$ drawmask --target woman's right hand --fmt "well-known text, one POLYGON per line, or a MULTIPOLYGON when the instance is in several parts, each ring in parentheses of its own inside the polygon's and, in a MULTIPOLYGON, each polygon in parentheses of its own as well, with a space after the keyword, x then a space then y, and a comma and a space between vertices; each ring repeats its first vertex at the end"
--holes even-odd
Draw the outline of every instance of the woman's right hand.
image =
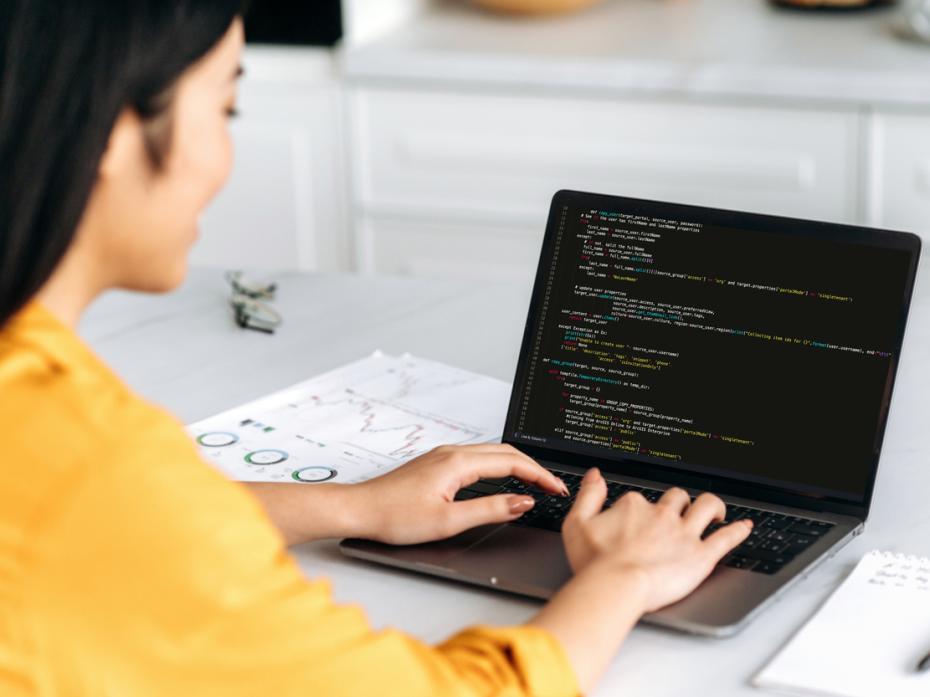
POLYGON ((563 525, 562 534, 569 562, 576 573, 594 565, 642 578, 645 591, 643 612, 655 611, 688 595, 709 575, 721 558, 744 540, 751 533, 752 521, 743 520, 722 527, 703 540, 701 535, 710 523, 725 520, 725 506, 718 497, 704 493, 691 502, 688 493, 679 488, 669 489, 654 505, 637 492, 626 493, 609 509, 601 512, 607 493, 606 482, 597 469, 591 469, 584 476, 574 504, 563 525))
POLYGON ((637 493, 627 493, 606 511, 601 511, 607 494, 606 483, 598 470, 592 469, 585 475, 574 504, 563 524, 562 534, 569 561, 575 573, 529 623, 551 633, 560 643, 574 671, 582 694, 593 690, 618 647, 644 613, 654 611, 685 597, 707 577, 721 558, 749 535, 753 523, 744 520, 723 527, 702 540, 701 535, 711 522, 724 520, 725 507, 720 498, 704 493, 692 502, 685 490, 672 488, 654 505, 637 493))

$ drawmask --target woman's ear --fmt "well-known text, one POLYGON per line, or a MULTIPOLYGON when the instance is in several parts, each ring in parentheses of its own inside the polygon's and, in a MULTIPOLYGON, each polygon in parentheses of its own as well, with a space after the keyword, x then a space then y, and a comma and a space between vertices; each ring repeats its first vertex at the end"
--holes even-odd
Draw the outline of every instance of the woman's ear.
POLYGON ((145 151, 144 144, 143 125, 140 117, 134 109, 126 107, 121 112, 117 118, 111 131, 106 149, 101 159, 98 171, 99 178, 111 181, 135 174, 140 171, 140 165, 144 165, 145 151))

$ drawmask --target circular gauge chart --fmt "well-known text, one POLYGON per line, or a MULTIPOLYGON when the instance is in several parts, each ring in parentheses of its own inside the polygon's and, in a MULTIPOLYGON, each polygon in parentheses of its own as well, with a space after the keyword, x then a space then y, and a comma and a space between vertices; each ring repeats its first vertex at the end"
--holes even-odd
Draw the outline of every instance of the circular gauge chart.
POLYGON ((288 459, 289 454, 283 450, 271 449, 263 449, 248 453, 245 457, 245 461, 250 464, 257 465, 271 465, 280 463, 288 459))
POLYGON ((239 438, 236 434, 229 432, 216 431, 202 434, 196 439, 199 444, 208 447, 223 447, 231 445, 238 442, 239 438))
POLYGON ((332 468, 324 466, 311 466, 293 471, 291 476, 295 480, 301 482, 322 482, 336 477, 337 471, 332 468))

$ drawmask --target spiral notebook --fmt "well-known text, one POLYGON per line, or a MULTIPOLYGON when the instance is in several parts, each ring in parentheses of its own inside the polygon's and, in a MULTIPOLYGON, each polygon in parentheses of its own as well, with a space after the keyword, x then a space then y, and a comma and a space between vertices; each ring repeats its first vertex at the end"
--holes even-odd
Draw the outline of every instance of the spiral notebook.
POLYGON ((835 697, 926 697, 930 694, 930 671, 918 673, 915 666, 930 652, 930 559, 885 552, 873 551, 864 556, 852 573, 808 622, 753 680, 754 685, 787 694, 835 697))

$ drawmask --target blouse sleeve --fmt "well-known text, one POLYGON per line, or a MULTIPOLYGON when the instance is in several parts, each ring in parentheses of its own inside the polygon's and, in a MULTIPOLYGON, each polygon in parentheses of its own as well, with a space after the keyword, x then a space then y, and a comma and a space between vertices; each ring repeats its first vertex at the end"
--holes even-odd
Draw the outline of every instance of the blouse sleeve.
POLYGON ((374 631, 358 607, 333 603, 327 581, 308 581, 287 551, 278 532, 246 489, 223 478, 201 459, 185 433, 170 418, 152 416, 131 430, 146 437, 114 441, 81 478, 64 484, 36 530, 28 613, 32 617, 36 659, 51 667, 49 693, 100 695, 296 696, 349 695, 532 695, 566 697, 579 693, 573 671, 556 639, 544 630, 528 626, 502 628, 472 627, 433 647, 393 629, 374 631))

